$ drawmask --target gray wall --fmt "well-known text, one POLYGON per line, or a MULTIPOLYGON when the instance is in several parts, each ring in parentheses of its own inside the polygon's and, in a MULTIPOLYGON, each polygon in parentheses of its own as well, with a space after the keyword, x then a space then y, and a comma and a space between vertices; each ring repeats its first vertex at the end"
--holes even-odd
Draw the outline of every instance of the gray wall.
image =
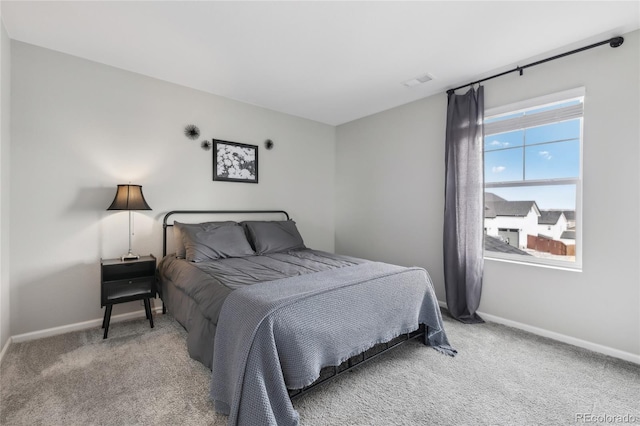
MULTIPOLYGON (((425 266, 431 273, 439 300, 444 300, 442 257, 445 95, 434 96, 335 128, 262 109, 15 41, 9 59, 6 32, 2 31, 0 196, 0 344, 12 335, 100 318, 98 258, 122 255, 127 245, 127 214, 104 211, 115 194, 115 184, 130 182, 141 184, 153 211, 136 213, 135 252, 161 254, 161 217, 166 211, 178 208, 284 208, 293 213, 309 246, 401 264, 425 266), (261 145, 267 137, 277 142, 274 151, 260 150, 260 185, 211 182, 212 156, 181 134, 185 124, 197 123, 205 136, 261 145), (8 127, 10 98, 12 128, 8 127), (11 329, 6 326, 11 311, 11 329), (8 247, 9 226, 12 240, 8 247)), ((630 353, 640 354, 639 225, 639 97, 638 32, 633 32, 620 49, 599 48, 528 70, 523 78, 513 75, 486 83, 488 108, 580 86, 586 86, 584 156, 584 270, 580 273, 487 260, 481 312, 630 353)), ((117 306, 114 313, 141 309, 135 303, 117 306)))
MULTIPOLYGON (((99 260, 126 254, 128 213, 105 211, 115 195, 116 184, 130 182, 142 185, 146 200, 154 210, 135 213, 134 252, 161 255, 162 241, 161 217, 168 211, 176 209, 286 209, 296 220, 308 246, 330 251, 334 249, 334 201, 335 127, 252 106, 27 44, 13 41, 12 46, 11 231, 11 335, 19 334, 101 318, 99 290, 99 260), (188 139, 182 134, 185 124, 198 124, 204 138, 215 138, 259 145, 259 184, 212 182, 212 151, 203 151, 198 142, 188 139), (276 143, 273 151, 264 150, 263 143, 268 137, 276 143)), ((141 309, 137 303, 114 306, 114 314, 141 309)))
MULTIPOLYGON (((520 77, 515 73, 486 83, 486 109, 581 86, 586 86, 584 122, 583 271, 577 272, 486 260, 481 311, 500 318, 630 354, 640 355, 639 195, 640 189, 638 118, 640 114, 639 59, 639 35, 638 31, 625 35, 625 44, 617 49, 602 47, 529 69, 520 77)), ((341 253, 409 265, 424 266, 431 272, 439 300, 445 301, 442 265, 442 237, 444 170, 444 135, 447 95, 441 94, 339 126, 336 135, 336 250, 341 253)))
POLYGON ((10 148, 10 103, 11 49, 10 41, 3 23, 0 19, 0 189, 0 311, 0 351, 10 337, 10 297, 9 274, 9 231, 10 227, 9 216, 10 148))

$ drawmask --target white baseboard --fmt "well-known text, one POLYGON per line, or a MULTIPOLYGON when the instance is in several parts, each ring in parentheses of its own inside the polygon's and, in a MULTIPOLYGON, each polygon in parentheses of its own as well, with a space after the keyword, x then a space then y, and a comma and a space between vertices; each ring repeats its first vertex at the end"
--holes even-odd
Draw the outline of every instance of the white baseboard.
MULTIPOLYGON (((102 325, 103 319, 96 319, 62 326, 11 336, 10 340, 15 343, 23 342, 43 338, 67 333, 75 331, 93 328, 102 325)), ((135 318, 143 317, 147 316, 144 310, 137 311, 111 316, 110 323, 116 323, 135 318)), ((157 306, 152 308, 155 314, 162 312, 162 306, 157 306)))
POLYGON ((0 365, 2 362, 3 358, 9 347, 12 342, 12 337, 10 336, 5 343, 5 344, 0 352, 0 365))
MULTIPOLYGON (((519 329, 544 337, 600 353, 637 364, 640 364, 640 355, 638 355, 606 346, 584 340, 559 333, 529 325, 490 314, 478 311, 477 313, 486 320, 519 329)), ((438 301, 439 305, 443 308, 447 308, 446 302, 438 301)))
MULTIPOLYGON (((562 334, 504 318, 478 311, 478 313, 486 320, 526 331, 534 334, 610 356, 634 363, 640 364, 640 355, 634 354, 609 347, 562 334)), ((102 324, 102 319, 95 319, 93 320, 26 333, 12 336, 8 339, 0 353, 0 364, 2 361, 3 357, 11 343, 17 343, 66 333, 96 327, 102 324)), ((135 318, 146 316, 144 309, 139 311, 116 315, 111 318, 111 322, 115 323, 135 318)), ((162 306, 153 307, 154 313, 162 313, 162 306)), ((446 302, 438 301, 439 305, 443 308, 447 308, 446 302)))

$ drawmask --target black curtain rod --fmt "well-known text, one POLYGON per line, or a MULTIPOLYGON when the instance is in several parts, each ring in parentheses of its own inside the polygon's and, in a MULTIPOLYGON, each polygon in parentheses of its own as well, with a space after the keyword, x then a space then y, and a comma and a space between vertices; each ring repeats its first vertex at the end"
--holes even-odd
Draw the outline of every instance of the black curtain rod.
POLYGON ((497 74, 483 79, 459 86, 453 89, 446 90, 448 95, 459 89, 477 84, 489 80, 514 72, 519 72, 520 75, 523 75, 523 70, 527 68, 531 67, 557 59, 596 47, 603 45, 608 43, 612 48, 616 48, 623 44, 625 38, 621 37, 616 37, 603 41, 564 53, 538 61, 522 66, 518 66, 514 69, 497 74))

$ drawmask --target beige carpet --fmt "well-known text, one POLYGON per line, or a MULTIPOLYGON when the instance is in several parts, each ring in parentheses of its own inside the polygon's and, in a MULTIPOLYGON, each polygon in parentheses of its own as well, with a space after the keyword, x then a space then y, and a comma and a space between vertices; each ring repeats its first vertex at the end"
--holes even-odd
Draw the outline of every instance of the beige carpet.
MULTIPOLYGON (((640 423, 640 366, 556 342, 496 324, 466 326, 445 317, 445 325, 451 342, 460 352, 454 359, 417 343, 409 343, 297 400, 295 404, 304 425, 562 425, 581 424, 575 417, 589 413, 598 416, 632 416, 640 423)), ((225 425, 226 417, 216 415, 208 398, 210 371, 187 356, 184 330, 168 316, 156 315, 153 330, 144 319, 112 324, 109 339, 103 340, 99 328, 11 345, 0 367, 0 425, 225 425)))

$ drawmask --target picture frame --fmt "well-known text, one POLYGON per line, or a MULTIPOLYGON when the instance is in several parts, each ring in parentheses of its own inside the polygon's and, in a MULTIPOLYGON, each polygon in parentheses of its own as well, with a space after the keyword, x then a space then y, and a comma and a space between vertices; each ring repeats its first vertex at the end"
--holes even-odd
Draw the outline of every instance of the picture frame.
POLYGON ((220 181, 237 182, 248 183, 258 183, 258 146, 228 141, 213 139, 213 181, 220 181))

